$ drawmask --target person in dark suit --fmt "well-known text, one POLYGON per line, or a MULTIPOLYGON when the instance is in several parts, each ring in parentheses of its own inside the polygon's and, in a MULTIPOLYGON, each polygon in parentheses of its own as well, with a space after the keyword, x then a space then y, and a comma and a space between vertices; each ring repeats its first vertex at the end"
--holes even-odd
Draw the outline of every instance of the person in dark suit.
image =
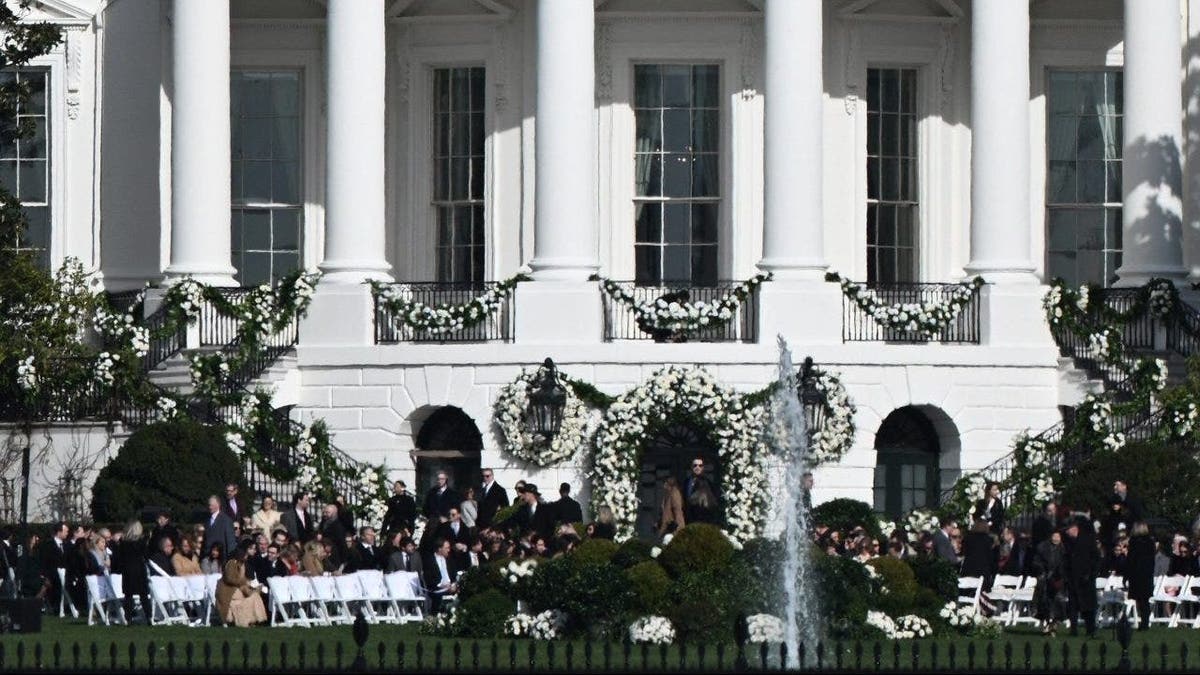
POLYGON ((1059 522, 1057 505, 1052 501, 1046 504, 1042 513, 1035 520, 1032 527, 1030 544, 1032 549, 1036 550, 1041 543, 1049 539, 1052 533, 1058 529, 1059 522))
POLYGON ((702 458, 697 457, 692 460, 691 471, 684 484, 685 515, 688 523, 713 523, 717 521, 718 507, 718 498, 716 489, 708 478, 704 476, 705 464, 702 458))
POLYGON ((476 526, 481 530, 493 525, 496 512, 511 505, 506 489, 495 483, 493 470, 489 468, 482 471, 482 484, 477 491, 478 509, 476 520, 476 526))
POLYGON ((375 529, 369 526, 360 527, 358 540, 352 548, 350 554, 350 559, 345 572, 350 573, 363 570, 382 570, 385 562, 378 546, 375 529))
POLYGON ((382 530, 385 535, 389 535, 402 529, 410 534, 414 531, 417 512, 416 502, 412 495, 407 492, 406 482, 398 479, 393 486, 394 494, 387 500, 387 508, 382 525, 382 530))
POLYGON ((61 604, 61 598, 64 591, 63 584, 58 572, 60 568, 65 568, 67 558, 71 551, 71 544, 69 540, 69 525, 65 522, 58 522, 51 537, 39 545, 37 551, 42 575, 48 585, 46 600, 48 606, 52 612, 57 612, 61 604))
POLYGON ((1145 522, 1139 521, 1133 524, 1129 541, 1124 576, 1127 585, 1129 597, 1134 600, 1138 610, 1139 622, 1139 630, 1145 630, 1149 628, 1150 609, 1149 600, 1153 592, 1155 559, 1156 548, 1148 527, 1145 522))
POLYGON ((164 537, 169 537, 176 548, 178 547, 180 538, 180 533, 177 526, 171 520, 171 514, 167 511, 163 510, 158 513, 156 517, 156 524, 149 537, 149 545, 152 549, 158 550, 159 540, 164 537))
POLYGON ((436 483, 425 496, 424 505, 424 514, 427 519, 434 521, 441 517, 446 517, 452 507, 457 508, 461 502, 459 495, 449 486, 448 477, 445 471, 438 471, 436 475, 436 483))
POLYGON ((570 491, 571 487, 569 483, 564 482, 560 486, 559 492, 560 496, 559 500, 554 504, 555 512, 555 521, 560 524, 564 523, 569 524, 577 523, 583 521, 583 517, 582 508, 579 502, 570 497, 570 491))
POLYGON ((171 559, 174 554, 174 541, 168 536, 162 536, 157 541, 156 546, 149 556, 149 562, 153 563, 157 568, 152 567, 151 570, 152 575, 158 575, 164 573, 168 576, 177 576, 171 559))
POLYGON ((397 549, 389 554, 384 571, 389 573, 398 571, 417 572, 424 580, 424 571, 423 558, 418 552, 416 542, 410 537, 402 537, 397 549))
POLYGON ((303 545, 314 538, 315 532, 311 517, 308 512, 310 504, 310 496, 303 492, 297 492, 293 499, 292 508, 281 514, 280 523, 287 532, 289 541, 303 545))
POLYGON ((217 496, 213 495, 208 498, 209 515, 205 527, 204 542, 202 548, 202 557, 206 558, 210 557, 213 546, 219 543, 222 547, 222 565, 237 545, 237 540, 232 521, 222 510, 221 501, 217 496))
POLYGON ((997 550, 987 522, 983 520, 976 520, 968 533, 964 538, 962 544, 962 565, 960 574, 965 577, 981 577, 984 581, 984 590, 989 589, 997 568, 997 550))
POLYGON ((1028 573, 1031 560, 1031 549, 1028 539, 1022 534, 1018 534, 1012 527, 1006 526, 1003 531, 1002 536, 1001 553, 999 565, 999 573, 1014 576, 1023 576, 1028 573))
POLYGON ((1142 502, 1134 496, 1130 495, 1127 483, 1122 479, 1116 479, 1113 485, 1113 499, 1122 503, 1122 510, 1125 515, 1125 520, 1127 527, 1135 522, 1143 520, 1145 516, 1142 502))
POLYGON ((542 537, 548 538, 553 534, 555 521, 553 508, 541 501, 540 494, 536 485, 531 483, 527 483, 522 494, 525 502, 517 516, 517 522, 523 534, 533 532, 542 537))
POLYGON ((229 518, 232 523, 241 523, 243 517, 249 515, 240 500, 239 493, 239 486, 235 483, 228 483, 225 487, 224 497, 221 501, 221 510, 229 518))
POLYGON ((974 505, 973 513, 975 518, 986 522, 991 533, 999 537, 1003 530, 1005 522, 1005 509, 1000 497, 1000 487, 998 483, 990 482, 985 489, 985 496, 974 505))
MULTIPOLYGON (((147 543, 143 535, 143 528, 140 522, 133 520, 127 524, 121 540, 117 547, 113 572, 121 574, 124 597, 122 602, 127 625, 131 625, 134 612, 133 599, 138 596, 143 612, 149 612, 151 605, 149 601, 149 583, 147 569, 147 543)), ((214 497, 210 497, 210 505, 219 509, 219 504, 214 497)), ((231 534, 233 528, 229 525, 231 534)))
POLYGON ((951 564, 957 570, 961 562, 961 558, 954 546, 953 537, 957 535, 958 530, 957 523, 951 520, 946 520, 939 529, 933 531, 932 536, 935 556, 951 564))
POLYGON ((451 544, 449 540, 444 539, 439 541, 433 553, 424 562, 424 572, 423 583, 430 602, 430 612, 436 614, 440 611, 441 601, 445 596, 456 594, 457 590, 456 578, 458 569, 451 555, 451 544))
POLYGON ((16 572, 17 557, 16 548, 12 542, 10 530, 0 528, 0 598, 13 598, 17 597, 16 572))
POLYGON ((335 503, 324 504, 322 511, 323 516, 319 529, 322 542, 330 544, 332 548, 328 562, 329 567, 337 569, 347 562, 349 552, 346 543, 346 529, 339 515, 339 509, 335 503))
POLYGON ((438 541, 447 540, 451 542, 451 555, 459 569, 464 568, 464 561, 472 537, 470 529, 462 522, 461 513, 458 508, 454 507, 449 510, 449 519, 439 526, 436 535, 438 541))
POLYGON ((1066 543, 1066 558, 1068 601, 1068 617, 1071 623, 1072 635, 1078 632, 1077 622, 1082 618, 1088 637, 1092 637, 1096 630, 1097 595, 1095 589, 1095 583, 1099 561, 1099 554, 1096 544, 1095 531, 1091 520, 1084 516, 1078 516, 1068 525, 1066 543))

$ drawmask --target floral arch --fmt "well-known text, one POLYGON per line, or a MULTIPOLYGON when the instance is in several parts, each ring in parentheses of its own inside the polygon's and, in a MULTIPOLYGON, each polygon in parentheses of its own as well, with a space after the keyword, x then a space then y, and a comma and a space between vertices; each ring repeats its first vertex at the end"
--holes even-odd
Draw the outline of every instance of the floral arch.
POLYGON ((647 381, 616 399, 607 410, 597 429, 591 474, 593 507, 608 506, 615 516, 618 540, 633 537, 639 507, 637 484, 644 444, 663 425, 684 420, 707 433, 714 442, 724 469, 721 490, 725 500, 726 527, 734 539, 746 541, 760 535, 767 516, 768 488, 761 435, 766 413, 762 406, 746 406, 741 395, 723 386, 706 370, 696 367, 668 366, 654 373, 647 381))

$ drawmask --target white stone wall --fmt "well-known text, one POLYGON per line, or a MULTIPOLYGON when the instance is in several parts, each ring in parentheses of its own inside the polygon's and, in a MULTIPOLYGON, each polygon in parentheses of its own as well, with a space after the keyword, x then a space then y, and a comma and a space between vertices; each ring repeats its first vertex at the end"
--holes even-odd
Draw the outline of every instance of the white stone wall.
MULTIPOLYGON (((125 437, 113 435, 105 426, 85 424, 36 426, 29 436, 9 425, 0 426, 0 478, 12 488, 12 519, 3 522, 16 522, 20 520, 21 461, 23 448, 28 443, 30 451, 29 522, 47 522, 64 518, 72 521, 89 520, 92 488, 100 469, 116 455, 125 437), (79 477, 82 491, 75 500, 65 500, 61 481, 67 471, 79 477)), ((6 510, 9 505, 0 501, 0 510, 6 510)))

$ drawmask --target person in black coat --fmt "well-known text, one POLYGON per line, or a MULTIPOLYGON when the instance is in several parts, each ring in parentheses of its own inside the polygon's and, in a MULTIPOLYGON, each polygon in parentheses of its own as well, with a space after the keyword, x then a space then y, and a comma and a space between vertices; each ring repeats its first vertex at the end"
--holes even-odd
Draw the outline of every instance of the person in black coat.
POLYGON ((1113 494, 1112 498, 1113 502, 1121 502, 1127 525, 1144 519, 1144 511, 1142 502, 1134 496, 1129 493, 1128 486, 1126 482, 1122 479, 1116 479, 1113 485, 1113 494))
POLYGON ((1052 501, 1045 505, 1043 512, 1034 521, 1031 531, 1030 545, 1035 551, 1039 547, 1041 543, 1049 539, 1052 533, 1058 529, 1059 522, 1057 505, 1052 501))
POLYGON ((436 534, 437 540, 448 540, 451 544, 451 555, 456 566, 460 569, 464 568, 466 556, 472 537, 470 529, 461 521, 461 512, 455 507, 449 510, 449 520, 439 525, 436 534))
POLYGON ((1067 531, 1067 583, 1069 603, 1068 612, 1073 634, 1077 632, 1077 621, 1082 617, 1088 637, 1095 635, 1097 600, 1095 584, 1099 562, 1099 556, 1094 527, 1091 520, 1082 515, 1076 517, 1069 525, 1067 531))
POLYGON ((52 612, 57 612, 61 603, 61 598, 64 591, 63 584, 58 572, 60 568, 65 569, 67 559, 71 552, 72 545, 69 539, 69 527, 67 523, 61 522, 56 525, 53 535, 38 545, 37 553, 42 575, 48 584, 48 588, 45 597, 48 606, 52 612))
POLYGON ((441 601, 444 596, 457 594, 457 573, 459 569, 451 553, 451 544, 449 540, 442 539, 437 543, 434 552, 427 557, 423 563, 423 570, 424 576, 422 580, 430 603, 430 610, 432 614, 436 614, 440 611, 441 601))
POLYGON ((439 470, 436 475, 436 483, 425 496, 423 512, 428 521, 435 521, 442 517, 447 517, 451 508, 456 508, 461 504, 461 499, 457 492, 450 487, 447 473, 439 470))
POLYGON ((387 509, 381 526, 385 537, 404 529, 409 535, 414 531, 417 512, 416 502, 412 495, 407 492, 407 487, 404 481, 400 480, 395 482, 393 487, 394 493, 387 501, 387 509))
POLYGON ((1200 575, 1200 565, 1192 551, 1191 545, 1186 541, 1179 541, 1176 546, 1176 551, 1171 557, 1167 574, 1170 576, 1195 576, 1200 575))
POLYGON ((1005 523, 1005 509, 1000 497, 1000 488, 998 483, 992 482, 987 484, 984 497, 975 504, 973 512, 974 518, 986 522, 990 532, 999 537, 1003 530, 1005 523))
POLYGON ((280 523, 287 532, 290 541, 303 545, 315 537, 315 529, 313 519, 308 511, 311 499, 307 493, 297 492, 293 498, 292 507, 280 515, 280 523))
POLYGON ((704 475, 705 465, 703 458, 697 457, 692 460, 690 474, 684 481, 685 516, 688 523, 714 523, 718 521, 719 507, 719 500, 717 490, 710 480, 704 475))
POLYGON ((177 576, 171 558, 174 553, 174 542, 170 537, 166 536, 157 539, 155 546, 149 557, 149 562, 154 563, 158 570, 151 568, 153 574, 158 575, 160 570, 168 576, 177 576))
POLYGON ((1031 569, 1037 577, 1037 584, 1035 588, 1034 603, 1037 618, 1042 622, 1044 633, 1053 634, 1057 624, 1062 618, 1067 573, 1066 568, 1066 554, 1061 533, 1055 530, 1036 547, 1031 569))
POLYGON ((523 535, 532 532, 548 539, 553 533, 555 521, 553 508, 541 501, 540 494, 536 485, 528 482, 522 494, 525 503, 515 517, 523 535))
POLYGON ((583 518, 582 507, 578 501, 570 497, 571 485, 565 482, 560 485, 560 498, 554 505, 556 522, 560 524, 570 524, 582 522, 583 518))
POLYGON ((497 512, 511 504, 506 489, 494 482, 494 472, 491 468, 482 470, 483 482, 477 491, 478 511, 476 518, 476 525, 480 530, 492 526, 497 512))
POLYGON ((982 520, 976 520, 968 534, 964 538, 962 544, 962 555, 961 576, 968 577, 978 577, 984 579, 984 590, 989 589, 997 568, 997 550, 994 539, 989 530, 988 522, 982 520))
POLYGON ((1124 577, 1127 584, 1128 596, 1135 601, 1138 611, 1140 631, 1149 628, 1150 609, 1149 600, 1153 591, 1156 547, 1146 523, 1139 521, 1133 525, 1128 545, 1124 577))
POLYGON ((347 562, 349 552, 346 543, 346 530, 342 520, 339 516, 339 510, 336 504, 330 503, 323 506, 323 518, 319 527, 322 542, 331 544, 331 554, 328 563, 332 568, 337 569, 347 562))
POLYGON ((131 625, 134 613, 133 598, 138 597, 144 612, 150 612, 149 587, 147 568, 147 543, 143 536, 143 526, 136 520, 130 522, 126 527, 122 538, 117 547, 113 572, 121 574, 124 597, 122 602, 127 625, 131 625))
POLYGON ((219 544, 223 547, 222 565, 238 544, 232 521, 222 510, 221 500, 213 494, 208 500, 209 515, 205 526, 204 541, 201 553, 203 558, 208 558, 214 545, 219 544))
POLYGON ((1002 534, 1003 540, 998 573, 1013 576, 1022 576, 1027 574, 1031 564, 1032 552, 1028 538, 1023 534, 1019 534, 1011 527, 1006 526, 1002 534))
POLYGON ((365 526, 359 529, 359 537, 350 551, 349 562, 345 571, 351 573, 363 570, 382 570, 385 565, 385 557, 377 543, 377 536, 373 527, 365 526))

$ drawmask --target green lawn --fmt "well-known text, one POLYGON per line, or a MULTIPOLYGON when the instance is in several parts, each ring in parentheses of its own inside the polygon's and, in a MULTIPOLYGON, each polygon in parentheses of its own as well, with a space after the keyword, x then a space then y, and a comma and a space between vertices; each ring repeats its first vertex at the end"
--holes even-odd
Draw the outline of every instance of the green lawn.
MULTIPOLYGON (((267 667, 324 670, 348 668, 357 653, 349 627, 295 628, 90 627, 80 622, 47 618, 39 635, 0 635, 0 670, 19 668, 71 669, 106 670, 191 667, 227 671, 267 667)), ((559 670, 680 670, 731 670, 737 652, 732 645, 719 652, 713 645, 686 645, 681 658, 680 647, 660 648, 609 644, 607 662, 604 644, 581 640, 551 643, 517 640, 453 641, 422 636, 414 626, 371 626, 365 654, 369 668, 390 670, 439 669, 527 670, 553 668, 559 670)), ((1114 669, 1121 653, 1110 629, 1091 640, 1063 635, 1051 640, 1029 630, 1014 629, 998 639, 941 638, 934 640, 831 645, 822 654, 825 669, 877 670, 913 669, 914 661, 923 669, 932 665, 957 670, 1027 670, 1061 670, 1065 661, 1072 670, 1114 669)), ((1182 628, 1153 630, 1135 635, 1131 653, 1134 669, 1200 670, 1200 632, 1182 628)), ((760 655, 755 651, 749 661, 756 666, 760 655)))

